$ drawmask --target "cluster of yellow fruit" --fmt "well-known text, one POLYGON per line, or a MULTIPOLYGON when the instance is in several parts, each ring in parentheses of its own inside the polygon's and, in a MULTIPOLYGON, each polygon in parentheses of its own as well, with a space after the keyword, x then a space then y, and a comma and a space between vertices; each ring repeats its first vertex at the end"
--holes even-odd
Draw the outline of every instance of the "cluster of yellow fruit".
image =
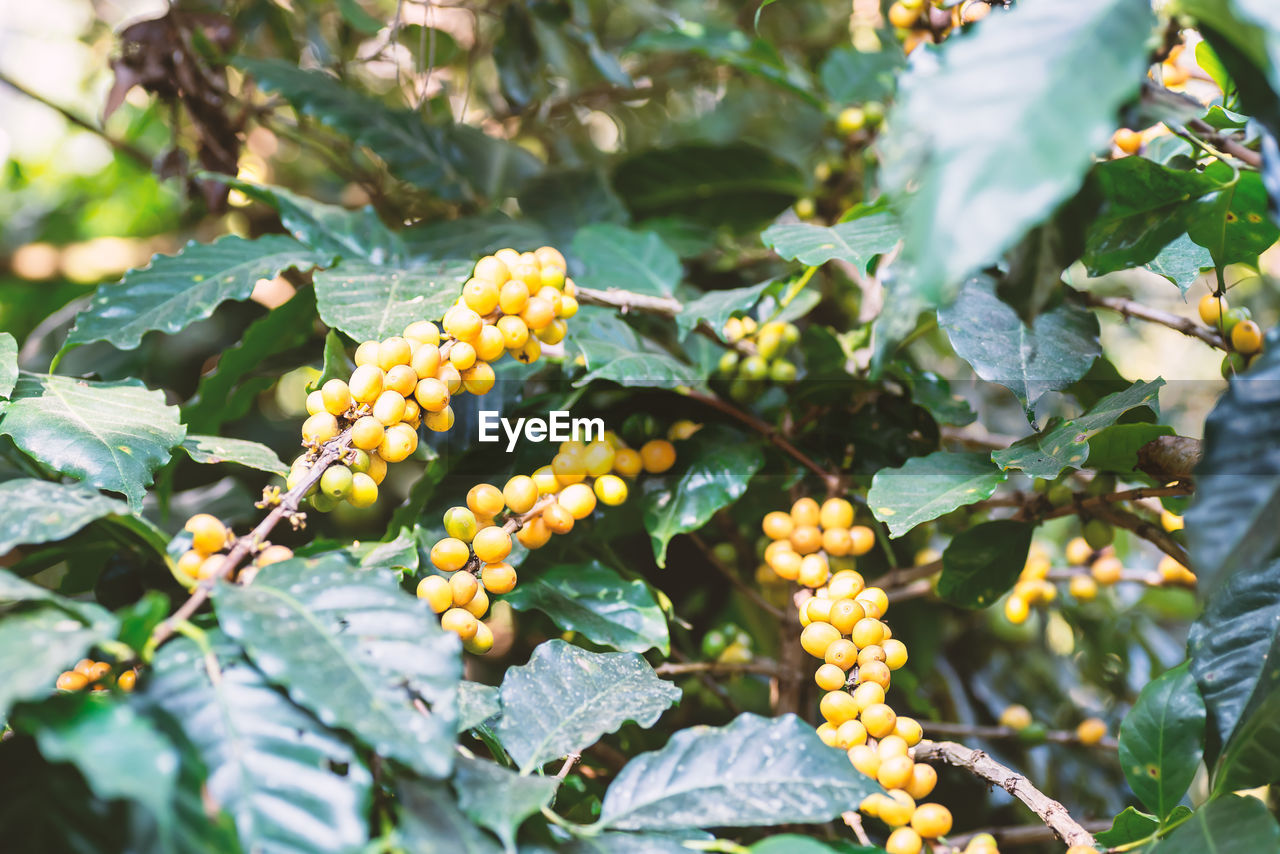
MULTIPOLYGON (((218 574, 226 558, 225 551, 233 546, 236 538, 233 532, 220 520, 209 514, 202 513, 189 517, 183 529, 192 535, 191 547, 175 562, 179 580, 188 586, 213 578, 218 574)), ((264 542, 257 549, 253 563, 260 567, 292 558, 294 553, 288 547, 264 542)))
POLYGON ((939 42, 947 37, 952 31, 984 19, 991 11, 991 4, 986 0, 963 0, 953 3, 942 0, 896 0, 887 11, 888 22, 897 32, 903 43, 904 51, 909 54, 923 42, 939 42))
POLYGON ((374 504, 388 464, 407 459, 417 449, 419 425, 439 433, 449 430, 454 423, 451 396, 465 392, 481 396, 492 389, 496 380, 492 364, 508 353, 520 362, 531 363, 540 358, 543 343, 557 344, 567 332, 566 320, 579 310, 573 282, 565 276, 566 262, 559 250, 546 246, 525 254, 509 248, 479 259, 456 304, 445 313, 439 327, 427 319, 410 323, 400 336, 362 342, 355 352, 356 367, 348 381, 332 378, 306 398, 307 417, 301 434, 308 451, 293 462, 287 483, 291 489, 305 477, 322 444, 347 433, 352 449, 342 461, 327 468, 309 499, 312 507, 324 513, 345 500, 359 508, 374 504))
POLYGON ((515 475, 501 488, 484 482, 469 490, 465 506, 451 507, 443 516, 446 536, 434 544, 429 555, 434 566, 445 575, 429 575, 421 580, 416 591, 441 617, 442 627, 459 635, 468 651, 482 655, 491 649, 495 640, 491 630, 482 620, 489 608, 488 594, 508 594, 518 582, 515 570, 506 560, 512 549, 512 534, 525 548, 536 549, 546 545, 554 534, 564 534, 593 513, 598 503, 615 507, 626 500, 629 490, 626 480, 642 472, 661 473, 671 468, 677 458, 674 446, 665 439, 651 439, 637 451, 609 432, 604 437, 586 444, 574 439, 561 444, 552 462, 529 475, 515 475))
MULTIPOLYGON (((1039 738, 1043 739, 1044 727, 1034 722, 1031 712, 1022 704, 1014 704, 1005 708, 999 717, 999 724, 1021 734, 1031 732, 1034 726, 1040 730, 1039 738)), ((1104 721, 1096 717, 1090 717, 1081 721, 1076 727, 1075 736, 1079 743, 1086 746, 1095 746, 1105 738, 1108 732, 1108 727, 1104 721)))
POLYGON ((795 581, 808 588, 820 588, 827 584, 832 572, 855 568, 854 558, 866 554, 874 546, 875 536, 869 527, 854 524, 854 508, 846 499, 832 498, 820 505, 812 498, 805 497, 796 501, 789 512, 773 511, 765 516, 762 525, 764 533, 771 541, 764 551, 765 564, 781 579, 795 581))
MULTIPOLYGON (((1088 538, 1090 521, 1086 526, 1086 536, 1073 537, 1064 547, 1064 555, 1070 567, 1088 567, 1088 571, 1071 572, 1066 580, 1068 592, 1078 603, 1096 599, 1100 587, 1110 587, 1124 579, 1124 567, 1111 545, 1099 546, 1088 538)), ((1033 543, 1019 578, 1004 604, 1005 617, 1013 624, 1021 624, 1027 620, 1032 606, 1049 604, 1056 600, 1058 590, 1050 575, 1052 564, 1050 556, 1040 544, 1033 543)), ((1195 587, 1197 579, 1194 573, 1171 556, 1165 555, 1160 559, 1155 573, 1138 579, 1152 586, 1172 586, 1195 587)), ((1180 530, 1184 523, 1180 516, 1164 510, 1161 523, 1168 532, 1180 530)))
POLYGON ((135 687, 137 676, 136 669, 125 669, 112 680, 112 667, 110 663, 86 658, 78 662, 72 670, 65 671, 59 675, 56 681, 57 690, 67 692, 79 692, 87 689, 97 692, 106 691, 113 684, 122 691, 129 692, 135 687))
POLYGON ((740 401, 758 396, 760 383, 766 380, 782 384, 793 382, 797 375, 796 365, 785 357, 799 340, 799 329, 789 322, 769 321, 760 326, 752 317, 734 318, 728 320, 722 330, 723 339, 732 344, 745 341, 749 342, 753 351, 744 357, 737 349, 729 349, 722 356, 718 365, 718 374, 731 380, 729 390, 730 396, 740 401))
POLYGON ((1198 305, 1198 313, 1203 323, 1219 332, 1232 349, 1222 361, 1222 376, 1227 378, 1246 369, 1252 358, 1262 351, 1264 344, 1263 333, 1259 325, 1251 319, 1251 313, 1247 307, 1230 308, 1224 295, 1210 293, 1203 296, 1198 305))

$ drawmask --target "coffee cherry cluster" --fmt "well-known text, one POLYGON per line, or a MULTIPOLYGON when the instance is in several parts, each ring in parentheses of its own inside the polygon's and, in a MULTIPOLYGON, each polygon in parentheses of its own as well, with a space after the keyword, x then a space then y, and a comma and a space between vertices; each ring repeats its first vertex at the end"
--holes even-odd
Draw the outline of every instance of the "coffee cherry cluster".
MULTIPOLYGON (((220 520, 209 514, 201 513, 190 517, 184 525, 184 530, 192 535, 191 547, 181 555, 176 564, 179 580, 190 586, 198 582, 216 578, 226 558, 226 552, 234 545, 236 538, 232 530, 220 520)), ((263 542, 258 546, 253 562, 254 566, 261 567, 293 558, 293 551, 285 546, 263 542)))
POLYGON ((904 51, 909 54, 923 42, 939 43, 955 31, 965 26, 982 20, 991 12, 992 4, 1000 0, 964 0, 954 3, 943 0, 896 0, 887 11, 887 19, 903 43, 904 51))
POLYGON ((352 448, 339 463, 329 466, 308 498, 312 507, 322 513, 334 509, 343 499, 358 508, 374 505, 389 463, 401 462, 416 451, 420 425, 438 433, 448 431, 454 423, 451 397, 463 393, 482 395, 493 389, 496 379, 492 364, 507 354, 528 365, 540 358, 543 344, 557 344, 566 336, 566 321, 579 310, 573 282, 565 276, 566 262, 559 250, 546 246, 524 254, 508 247, 478 261, 457 302, 445 314, 439 326, 427 319, 410 323, 400 336, 362 342, 355 352, 356 367, 348 380, 332 379, 308 396, 306 405, 309 415, 302 428, 303 443, 309 450, 294 461, 287 482, 291 489, 305 478, 325 442, 347 434, 352 448))
POLYGON ((1247 307, 1232 308, 1228 305, 1225 295, 1211 293, 1204 296, 1198 304, 1198 312, 1202 322, 1220 333, 1232 350, 1223 358, 1221 370, 1224 378, 1228 378, 1234 374, 1244 371, 1252 360, 1264 347, 1263 331, 1251 317, 1251 313, 1247 307))
POLYGON ((755 399, 765 381, 784 384, 794 381, 797 375, 797 366, 786 356, 799 340, 799 329, 792 323, 773 321, 759 325, 752 317, 730 318, 722 329, 722 337, 730 344, 748 343, 746 356, 737 349, 729 349, 722 356, 718 365, 718 374, 730 381, 729 395, 737 400, 755 399))
POLYGON ((70 693, 91 690, 95 692, 102 692, 107 690, 113 685, 123 691, 130 692, 136 686, 137 673, 135 669, 125 669, 112 679, 112 665, 107 662, 85 658, 78 662, 72 670, 65 671, 58 676, 56 683, 56 690, 70 693))
POLYGON ((751 661, 754 656, 753 646, 754 642, 750 634, 742 628, 731 622, 726 622, 708 631, 703 637, 701 645, 702 654, 706 659, 728 664, 743 664, 751 661))
POLYGON ((459 635, 468 651, 484 655, 495 643, 491 629, 481 621, 489 609, 489 594, 503 595, 516 587, 516 570, 506 560, 513 548, 512 537, 527 549, 542 548, 554 534, 566 534, 595 511, 598 504, 617 506, 625 501, 630 491, 626 481, 643 472, 662 473, 671 468, 677 458, 674 446, 667 439, 650 439, 638 451, 629 447, 617 436, 608 432, 604 438, 587 443, 571 440, 561 444, 552 462, 527 475, 513 476, 501 489, 491 484, 480 484, 469 490, 465 506, 451 507, 443 516, 446 536, 434 544, 429 555, 432 563, 442 574, 422 578, 416 591, 441 617, 442 627, 459 635))
POLYGON ((874 546, 875 536, 869 527, 854 524, 854 508, 846 499, 832 498, 820 505, 814 499, 805 497, 795 502, 789 512, 773 511, 765 516, 762 526, 765 535, 771 540, 764 553, 765 562, 776 576, 787 581, 795 581, 808 588, 821 588, 827 584, 832 572, 854 568, 854 558, 866 554, 874 546))

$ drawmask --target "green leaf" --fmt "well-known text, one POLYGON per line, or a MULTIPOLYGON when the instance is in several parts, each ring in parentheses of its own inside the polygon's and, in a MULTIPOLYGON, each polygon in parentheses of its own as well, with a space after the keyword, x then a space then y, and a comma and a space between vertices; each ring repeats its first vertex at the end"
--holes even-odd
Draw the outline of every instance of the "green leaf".
POLYGON ((311 340, 316 313, 314 294, 310 288, 296 293, 289 301, 254 321, 246 328, 239 342, 221 354, 213 371, 202 376, 195 394, 182 408, 182 419, 192 431, 215 434, 221 425, 245 416, 256 402, 258 394, 275 384, 281 371, 273 370, 272 357, 304 345, 311 340))
POLYGON ((1160 825, 1155 817, 1141 812, 1130 806, 1115 816, 1110 829, 1095 834, 1096 841, 1109 848, 1147 839, 1153 835, 1160 825))
POLYGON ((1087 458, 1092 469, 1124 473, 1134 471, 1138 463, 1138 450, 1159 436, 1174 435, 1175 431, 1167 425, 1144 423, 1116 424, 1104 428, 1089 438, 1087 458))
POLYGON ((1008 475, 992 463, 988 452, 958 453, 939 451, 923 457, 912 457, 900 468, 882 469, 874 475, 867 499, 868 506, 877 519, 886 524, 892 537, 901 536, 920 524, 937 518, 958 508, 990 497, 1008 475))
POLYGON ((544 227, 554 245, 568 246, 578 230, 591 224, 606 223, 625 224, 629 219, 629 213, 602 173, 594 168, 548 171, 527 184, 518 196, 520 210, 527 217, 544 227))
POLYGON ((89 306, 79 314, 63 349, 94 341, 106 341, 123 350, 138 348, 144 334, 154 330, 172 335, 198 320, 208 318, 223 301, 248 299, 257 280, 273 278, 288 268, 308 269, 329 264, 330 255, 308 248, 290 237, 268 234, 254 241, 230 235, 208 244, 190 243, 176 256, 156 255, 149 266, 126 273, 121 282, 100 286, 89 306))
POLYGON ((516 833, 523 822, 549 804, 560 782, 552 777, 524 776, 504 768, 491 761, 462 757, 457 762, 452 784, 457 796, 459 810, 476 824, 493 832, 502 841, 508 852, 514 852, 516 833))
POLYGON ((93 602, 69 599, 45 587, 25 580, 4 569, 0 569, 0 607, 21 603, 40 603, 53 605, 83 622, 111 635, 116 635, 118 620, 111 612, 93 602))
POLYGON ((754 844, 748 849, 751 854, 883 854, 883 850, 873 846, 859 846, 843 841, 825 843, 810 837, 793 834, 784 834, 770 837, 754 844))
POLYGON ((757 444, 743 441, 738 433, 722 428, 707 428, 682 446, 680 458, 687 461, 680 469, 674 485, 669 478, 646 491, 642 501, 645 526, 649 534, 658 567, 665 567, 667 546, 675 535, 700 529, 720 510, 736 501, 745 492, 751 477, 763 466, 763 456, 757 444))
POLYGON ((502 709, 499 697, 499 688, 463 680, 458 684, 458 714, 457 731, 461 732, 475 728, 501 714, 502 709))
POLYGON ((785 260, 798 260, 805 265, 816 266, 835 259, 847 262, 861 270, 866 270, 872 259, 891 250, 901 238, 901 229, 897 217, 888 210, 870 208, 865 213, 829 227, 804 223, 778 224, 771 226, 762 233, 762 241, 785 260))
POLYGON ((328 381, 332 379, 347 379, 354 370, 354 364, 347 354, 342 334, 331 328, 326 334, 324 347, 321 373, 312 384, 308 385, 308 393, 319 389, 328 381))
POLYGON ((418 258, 465 258, 478 257, 505 247, 529 249, 548 243, 550 239, 546 231, 535 222, 524 219, 516 220, 499 211, 491 211, 453 220, 444 220, 411 227, 400 233, 409 253, 418 258))
POLYGON ((1262 801, 1256 798, 1228 795, 1209 802, 1199 809, 1167 837, 1148 850, 1149 854, 1205 854, 1209 852, 1248 852, 1252 854, 1273 854, 1280 851, 1280 828, 1262 801))
POLYGON ((0 507, 22 508, 22 512, 7 512, 0 519, 0 555, 7 554, 17 545, 50 542, 64 539, 96 519, 109 515, 127 515, 130 509, 124 503, 80 486, 27 478, 21 478, 0 483, 0 507))
POLYGON ((1218 588, 1189 632, 1188 645, 1191 668, 1207 707, 1214 737, 1209 740, 1206 762, 1212 767, 1214 791, 1226 792, 1275 782, 1280 764, 1280 560, 1261 567, 1237 573, 1218 588))
POLYGON ((671 296, 680 280, 682 270, 679 258, 655 232, 637 232, 618 225, 605 223, 585 226, 573 238, 572 253, 583 265, 584 271, 574 279, 580 285, 601 290, 612 288, 662 296, 671 296))
POLYGON ((143 805, 156 820, 162 839, 172 845, 172 804, 178 777, 180 754, 147 718, 125 703, 95 696, 79 695, 59 697, 22 716, 21 726, 34 734, 41 754, 52 762, 73 762, 97 796, 105 800, 128 799, 143 805))
POLYGON ((709 291, 694 299, 685 302, 683 310, 675 317, 676 324, 683 334, 697 327, 700 322, 705 320, 710 327, 718 333, 731 316, 744 314, 750 311, 766 291, 777 284, 774 280, 768 280, 755 285, 739 288, 709 291))
POLYGON ((0 398, 8 399, 18 379, 18 350, 16 341, 13 335, 7 332, 0 332, 0 398))
POLYGON ((350 556, 358 566, 404 570, 417 570, 419 563, 419 558, 416 541, 411 530, 404 528, 399 528, 394 538, 388 541, 359 541, 342 550, 350 556))
POLYGON ((460 810, 448 788, 443 784, 401 780, 396 787, 396 802, 399 808, 400 821, 397 830, 407 843, 407 848, 415 854, 501 854, 503 848, 487 834, 475 826, 460 810))
POLYGON ((350 852, 367 841, 367 817, 371 803, 371 775, 358 754, 346 741, 314 720, 269 684, 258 671, 236 656, 220 635, 211 636, 216 648, 207 658, 193 641, 178 637, 159 648, 139 698, 164 714, 191 740, 208 772, 206 798, 232 815, 244 850, 305 854, 350 852))
POLYGON ((295 702, 313 712, 324 725, 350 731, 382 756, 393 758, 427 777, 447 776, 452 765, 456 712, 456 685, 460 675, 457 638, 444 632, 425 603, 400 589, 396 573, 372 569, 354 569, 344 558, 332 556, 313 560, 296 559, 271 566, 249 586, 221 585, 214 594, 221 627, 241 644, 269 679, 282 685, 295 702), (432 714, 421 715, 413 700, 426 700, 432 714))
POLYGON ((170 459, 170 450, 183 440, 186 430, 178 421, 178 408, 166 405, 164 392, 147 390, 139 381, 92 382, 54 375, 22 375, 16 385, 9 408, 0 421, 0 433, 10 435, 18 447, 49 468, 98 488, 124 494, 135 511, 140 509, 145 487, 152 483, 152 473, 170 459))
POLYGON ((619 831, 605 831, 598 834, 579 838, 556 850, 558 854, 688 854, 694 850, 683 843, 691 838, 709 842, 712 838, 706 834, 696 837, 697 831, 690 831, 670 833, 635 833, 619 831))
POLYGON ((630 720, 649 728, 665 710, 680 698, 682 692, 672 684, 658 678, 647 662, 636 653, 591 653, 557 639, 538 645, 527 665, 508 668, 500 689, 502 716, 494 728, 503 746, 526 774, 550 761, 584 749, 630 720))
POLYGON ((642 579, 624 580, 618 573, 596 561, 587 563, 557 567, 532 580, 522 580, 520 586, 501 598, 517 610, 539 610, 545 613, 562 629, 579 632, 593 643, 624 651, 643 652, 654 647, 667 656, 671 650, 666 618, 647 584, 642 579))
POLYGON ((690 143, 662 150, 648 150, 623 160, 613 174, 613 185, 634 216, 640 219, 668 215, 677 215, 713 226, 727 226, 738 231, 746 231, 769 221, 807 191, 806 177, 797 167, 760 148, 741 143, 719 146, 700 143, 690 143))
POLYGON ((322 71, 303 70, 290 61, 271 59, 252 59, 238 58, 237 65, 249 73, 264 90, 281 94, 302 114, 311 116, 350 137, 353 141, 370 149, 402 180, 432 192, 446 201, 472 200, 481 197, 499 199, 512 194, 542 168, 535 156, 513 143, 488 136, 475 127, 457 124, 429 125, 417 111, 393 109, 322 71))
POLYGON ((1177 286, 1183 294, 1198 278, 1203 270, 1214 265, 1208 250, 1194 243, 1188 235, 1183 234, 1168 244, 1149 262, 1144 265, 1146 269, 1164 277, 1177 286))
POLYGON ((574 387, 582 387, 598 380, 608 380, 625 387, 658 388, 673 390, 683 387, 702 388, 705 384, 698 368, 677 360, 670 355, 641 348, 635 351, 618 352, 615 357, 574 381, 574 387))
POLYGON ((1182 665, 1167 672, 1147 685, 1122 723, 1119 734, 1119 760, 1126 779, 1136 795, 1162 821, 1169 816, 1191 784, 1201 760, 1207 710, 1188 665, 1182 665))
MULTIPOLYGON (((788 64, 786 60, 770 42, 762 38, 751 38, 740 30, 694 22, 681 21, 675 31, 642 30, 640 35, 629 46, 630 50, 640 52, 676 52, 703 56, 723 66, 734 68, 772 83, 816 106, 822 102, 811 92, 812 85, 805 71, 788 64)), ((766 4, 774 0, 763 0, 766 4)))
POLYGON ((399 235, 386 227, 371 206, 351 210, 298 195, 282 188, 219 176, 219 180, 268 205, 277 211, 284 226, 296 239, 313 248, 339 257, 364 259, 376 264, 385 264, 404 256, 405 250, 399 235))
POLYGON ((1198 200, 1196 215, 1188 224, 1187 233, 1194 242, 1208 249, 1215 263, 1220 267, 1239 262, 1256 264, 1258 256, 1280 237, 1280 229, 1270 220, 1267 192, 1260 174, 1252 171, 1237 171, 1225 163, 1215 161, 1205 168, 1205 175, 1220 182, 1222 188, 1198 200))
POLYGON ((992 460, 1003 469, 1019 468, 1030 476, 1052 479, 1068 467, 1082 468, 1090 452, 1089 439, 1101 430, 1114 424, 1129 411, 1139 407, 1156 408, 1159 389, 1165 384, 1161 378, 1151 382, 1139 381, 1123 391, 1107 395, 1081 416, 1071 420, 1052 419, 1043 431, 1014 443, 1009 448, 992 452, 992 460))
POLYGON ((939 323, 946 332, 956 353, 970 363, 982 379, 1004 385, 1014 393, 1029 413, 1043 394, 1065 388, 1083 376, 1101 351, 1098 321, 1092 312, 1069 302, 1037 315, 1030 329, 1012 308, 998 298, 989 277, 977 277, 969 281, 952 304, 938 312, 939 323))
POLYGON ((1072 4, 1027 3, 987 20, 964 38, 950 39, 937 52, 937 63, 914 63, 902 80, 898 100, 886 124, 890 131, 882 141, 886 186, 897 193, 916 187, 905 203, 905 260, 915 265, 913 288, 937 303, 968 274, 994 260, 1079 188, 1082 178, 1115 129, 1117 111, 1140 88, 1147 65, 1147 43, 1156 22, 1149 4, 1120 0, 1081 0, 1072 4))
POLYGON ((346 261, 334 269, 317 273, 314 283, 320 317, 327 325, 339 329, 357 341, 380 339, 400 334, 409 323, 419 320, 438 320, 460 295, 462 286, 472 270, 473 263, 465 260, 448 259, 428 263, 422 267, 407 269, 381 267, 360 261, 346 261))
POLYGON ((1187 515, 1186 532, 1195 572, 1205 581, 1215 584, 1237 571, 1250 569, 1266 562, 1280 543, 1280 525, 1275 524, 1276 511, 1280 506, 1280 348, 1273 342, 1253 361, 1247 376, 1234 378, 1205 421, 1202 459, 1196 469, 1196 494, 1187 515))
POLYGON ((880 787, 853 769, 842 752, 828 748, 805 722, 790 714, 772 720, 745 712, 724 728, 696 727, 676 732, 663 749, 634 757, 621 771, 606 792, 598 824, 606 828, 629 830, 675 830, 690 827, 733 827, 825 822, 837 817, 880 787))
POLYGON ((188 435, 183 441, 180 447, 197 463, 212 464, 231 462, 261 471, 284 476, 290 470, 269 447, 256 442, 239 439, 200 435, 188 435))
POLYGON ((91 647, 114 636, 114 627, 107 624, 89 625, 62 607, 42 606, 14 611, 0 616, 0 671, 6 675, 0 682, 0 719, 5 719, 16 702, 43 698, 53 693, 56 680, 61 672, 70 668, 89 651, 91 647))
POLYGON ((891 40, 878 52, 863 52, 850 47, 836 48, 829 53, 819 69, 820 81, 833 102, 845 104, 860 104, 870 101, 887 101, 897 88, 898 74, 906 64, 906 57, 895 40, 891 40))
POLYGON ((943 600, 964 608, 987 608, 1013 586, 1025 564, 1035 524, 1012 520, 996 520, 982 523, 966 529, 954 537, 942 553, 943 570, 937 584, 937 592, 943 600))

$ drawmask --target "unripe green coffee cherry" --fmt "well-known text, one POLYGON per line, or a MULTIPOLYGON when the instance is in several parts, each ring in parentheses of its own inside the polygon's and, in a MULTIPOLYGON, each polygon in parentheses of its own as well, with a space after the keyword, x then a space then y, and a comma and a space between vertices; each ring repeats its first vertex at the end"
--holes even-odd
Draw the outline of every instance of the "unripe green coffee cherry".
POLYGON ((322 492, 318 492, 309 496, 308 500, 312 508, 321 513, 326 513, 331 511, 339 505, 339 499, 334 499, 326 495, 322 492))
POLYGON ((1034 721, 1017 732, 1018 740, 1027 745, 1036 745, 1044 743, 1047 741, 1048 730, 1045 724, 1037 721, 1034 721))
POLYGON ((353 449, 348 458, 351 461, 347 464, 353 473, 368 473, 372 463, 370 455, 365 451, 357 449, 353 449))
POLYGON ((712 550, 713 555, 720 563, 728 565, 736 564, 737 556, 736 550, 731 543, 722 542, 716 544, 712 550))
POLYGON ((1117 482, 1115 474, 1110 472, 1098 472, 1086 487, 1085 491, 1088 496, 1094 497, 1108 494, 1115 491, 1117 482))
POLYGON ((708 659, 714 659, 720 655, 728 645, 729 641, 724 632, 717 628, 713 628, 704 635, 701 645, 701 649, 704 656, 708 659))
POLYGON ((740 357, 736 350, 727 350, 720 358, 718 365, 718 369, 719 373, 729 376, 733 375, 738 365, 740 357))
POLYGON ((775 362, 771 365, 769 377, 773 382, 782 384, 789 383, 795 380, 797 374, 797 370, 794 364, 785 360, 780 360, 775 362))
POLYGON ((352 482, 352 470, 342 465, 332 465, 323 472, 320 481, 320 489, 325 496, 336 501, 344 499, 350 491, 352 482))
POLYGON ((785 348, 789 348, 793 346, 799 341, 800 333, 798 328, 792 323, 786 323, 782 325, 782 340, 785 348))
POLYGON ((1069 483, 1063 481, 1059 481, 1054 483, 1048 488, 1047 497, 1050 503, 1056 506, 1062 505, 1071 501, 1073 497, 1073 492, 1069 483))
POLYGON ((1245 307, 1236 307, 1229 309, 1222 314, 1222 330, 1225 337, 1229 339, 1236 325, 1242 321, 1251 319, 1251 313, 1249 309, 1245 307))
POLYGON ((743 360, 739 368, 739 377, 748 380, 760 380, 765 378, 768 373, 768 364, 762 356, 758 355, 752 355, 743 360))
POLYGON ((456 506, 445 512, 443 521, 447 536, 469 543, 474 539, 478 529, 478 524, 474 514, 468 507, 456 506))
POLYGON ((1096 551, 1111 545, 1114 539, 1114 530, 1111 525, 1100 519, 1089 519, 1082 528, 1082 535, 1088 545, 1096 551))

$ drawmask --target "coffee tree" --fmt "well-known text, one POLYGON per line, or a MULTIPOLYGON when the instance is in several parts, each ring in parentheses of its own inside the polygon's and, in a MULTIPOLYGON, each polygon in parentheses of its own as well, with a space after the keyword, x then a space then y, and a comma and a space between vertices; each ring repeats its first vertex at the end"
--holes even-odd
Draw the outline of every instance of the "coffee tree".
MULTIPOLYGON (((81 122, 113 144, 119 234, 164 250, 93 292, 13 290, 33 252, 75 235, 93 195, 68 195, 61 210, 6 205, 6 332, 0 335, 0 660, 0 799, 5 851, 729 852, 733 854, 1280 851, 1270 783, 1280 782, 1280 524, 1280 362, 1269 326, 1280 186, 1280 19, 1258 0, 935 0, 687 4, 350 2, 290 5, 248 0, 214 12, 182 5, 97 38, 112 55, 104 124, 81 122)), ((31 199, 41 175, 15 166, 4 179, 15 200, 31 199)))

